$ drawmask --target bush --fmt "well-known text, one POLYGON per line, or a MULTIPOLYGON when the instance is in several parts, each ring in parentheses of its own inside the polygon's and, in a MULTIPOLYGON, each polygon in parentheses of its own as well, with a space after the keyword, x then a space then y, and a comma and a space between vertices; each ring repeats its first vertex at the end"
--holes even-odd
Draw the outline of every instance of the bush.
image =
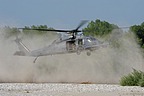
POLYGON ((139 86, 144 87, 144 72, 142 72, 142 75, 140 76, 142 76, 140 80, 139 81, 139 86))
POLYGON ((144 85, 144 72, 133 69, 133 72, 127 75, 128 76, 123 76, 120 81, 120 85, 125 86, 139 86, 143 87, 144 85))
POLYGON ((139 86, 144 87, 144 78, 142 79, 140 79, 139 84, 139 86))

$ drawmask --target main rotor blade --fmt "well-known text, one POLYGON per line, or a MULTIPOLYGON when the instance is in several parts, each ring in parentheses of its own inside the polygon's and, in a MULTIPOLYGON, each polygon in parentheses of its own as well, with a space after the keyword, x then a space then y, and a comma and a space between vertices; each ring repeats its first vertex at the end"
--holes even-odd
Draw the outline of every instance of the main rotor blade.
POLYGON ((60 32, 72 32, 72 30, 61 30, 49 29, 33 29, 29 28, 31 29, 23 28, 17 28, 19 29, 28 30, 32 30, 43 31, 47 31, 60 32))
POLYGON ((89 21, 87 20, 83 20, 78 26, 75 30, 77 30, 89 21))
POLYGON ((84 24, 88 22, 88 20, 83 20, 78 26, 76 29, 72 30, 62 30, 48 29, 41 29, 35 28, 37 29, 29 28, 19 28, 17 29, 28 30, 32 30, 43 31, 47 31, 60 32, 66 32, 75 33, 83 31, 81 30, 77 30, 84 25, 84 24))

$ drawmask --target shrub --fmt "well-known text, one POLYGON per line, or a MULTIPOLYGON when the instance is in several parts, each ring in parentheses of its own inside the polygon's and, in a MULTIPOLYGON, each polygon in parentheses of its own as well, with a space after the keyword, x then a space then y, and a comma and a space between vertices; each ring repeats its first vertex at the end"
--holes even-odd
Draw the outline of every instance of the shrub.
POLYGON ((142 86, 143 88, 144 84, 144 72, 133 69, 133 72, 127 75, 128 76, 123 76, 120 81, 120 85, 125 86, 142 86))

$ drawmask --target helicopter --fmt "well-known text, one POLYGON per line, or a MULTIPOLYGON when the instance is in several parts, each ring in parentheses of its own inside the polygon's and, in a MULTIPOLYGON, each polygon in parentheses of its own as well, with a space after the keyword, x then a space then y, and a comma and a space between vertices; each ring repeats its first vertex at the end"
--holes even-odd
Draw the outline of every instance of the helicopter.
MULTIPOLYGON (((66 54, 75 53, 80 56, 81 52, 86 51, 87 56, 90 56, 92 51, 96 50, 102 47, 106 47, 108 44, 109 43, 104 43, 100 41, 92 36, 85 36, 81 34, 77 34, 81 32, 82 34, 82 30, 79 30, 83 25, 87 23, 87 20, 85 20, 81 22, 80 23, 77 28, 76 28, 72 30, 63 30, 47 29, 26 29, 27 30, 47 31, 56 32, 62 33, 65 33, 69 35, 66 39, 61 37, 55 40, 49 45, 40 49, 35 50, 31 51, 25 46, 25 43, 24 45, 22 41, 17 35, 15 41, 18 46, 19 50, 14 53, 14 55, 23 56, 28 56, 35 57, 34 61, 33 62, 35 63, 38 57, 51 55, 62 54, 66 54)), ((26 28, 18 28, 24 30, 26 30, 24 29, 26 28)))

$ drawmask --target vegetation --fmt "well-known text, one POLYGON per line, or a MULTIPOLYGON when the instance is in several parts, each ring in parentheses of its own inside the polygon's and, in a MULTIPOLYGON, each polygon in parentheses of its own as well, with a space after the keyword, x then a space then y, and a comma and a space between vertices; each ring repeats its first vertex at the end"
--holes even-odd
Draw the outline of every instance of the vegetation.
POLYGON ((113 24, 111 24, 105 21, 101 21, 98 19, 94 21, 92 21, 90 22, 87 27, 83 29, 84 35, 85 35, 89 36, 87 35, 98 36, 104 36, 112 32, 113 29, 118 28, 118 26, 113 24))
MULTIPOLYGON (((3 33, 5 37, 5 38, 9 38, 13 36, 15 36, 20 33, 22 33, 26 35, 32 36, 33 35, 44 35, 49 33, 45 31, 28 30, 28 29, 54 29, 50 27, 50 28, 47 27, 47 25, 41 25, 37 26, 33 25, 31 27, 25 26, 23 30, 19 30, 18 28, 6 26, 3 28, 0 29, 5 33, 3 33)), ((51 33, 49 35, 55 34, 57 33, 52 33, 48 32, 51 33)))
POLYGON ((140 25, 135 25, 130 27, 130 30, 135 33, 135 34, 137 38, 137 40, 141 47, 144 48, 144 22, 140 25))
POLYGON ((128 76, 123 76, 120 81, 120 84, 123 86, 139 86, 144 87, 144 72, 133 69, 133 72, 127 75, 128 76))

